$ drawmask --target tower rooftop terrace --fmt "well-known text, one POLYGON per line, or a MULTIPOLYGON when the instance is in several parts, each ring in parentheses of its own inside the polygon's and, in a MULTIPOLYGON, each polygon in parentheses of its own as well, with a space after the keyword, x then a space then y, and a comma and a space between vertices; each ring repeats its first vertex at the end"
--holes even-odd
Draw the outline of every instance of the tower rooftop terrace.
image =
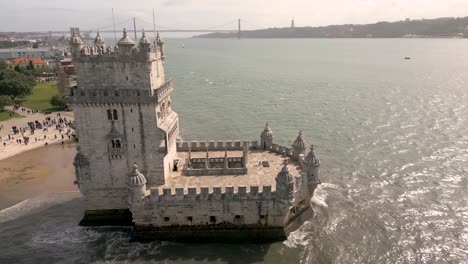
MULTIPOLYGON (((163 188, 171 187, 173 190, 177 187, 183 187, 186 193, 189 187, 196 187, 198 192, 200 192, 200 187, 209 187, 210 193, 213 186, 220 187, 224 193, 226 186, 233 186, 236 193, 239 186, 259 186, 261 191, 261 186, 272 186, 272 191, 276 191, 276 184, 275 179, 277 175, 282 169, 284 160, 287 159, 290 173, 294 176, 300 176, 302 172, 300 164, 289 157, 266 150, 248 150, 247 174, 235 175, 217 175, 195 176, 188 176, 184 175, 183 168, 189 156, 189 152, 178 152, 178 157, 180 160, 178 171, 171 171, 169 176, 166 180, 166 185, 152 186, 150 187, 158 187, 161 193, 163 188), (261 162, 268 161, 269 166, 265 168, 261 162)), ((210 158, 219 158, 224 157, 226 151, 209 151, 208 153, 210 158)), ((191 158, 206 158, 206 151, 191 151, 191 158)), ((244 151, 227 151, 229 157, 241 157, 244 151)))

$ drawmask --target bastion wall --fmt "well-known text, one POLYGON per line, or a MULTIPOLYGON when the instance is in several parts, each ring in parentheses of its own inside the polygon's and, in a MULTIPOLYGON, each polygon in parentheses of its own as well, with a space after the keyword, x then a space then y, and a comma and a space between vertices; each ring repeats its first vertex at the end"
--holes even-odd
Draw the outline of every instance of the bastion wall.
POLYGON ((175 188, 175 193, 173 193, 171 188, 163 188, 161 194, 159 188, 151 188, 148 192, 144 200, 139 204, 132 204, 131 209, 133 214, 133 218, 136 225, 172 226, 181 226, 214 225, 231 224, 240 226, 245 225, 274 226, 283 226, 286 213, 287 213, 289 206, 286 201, 281 200, 276 197, 276 192, 272 191, 271 186, 250 186, 248 190, 246 186, 239 186, 236 191, 233 187, 226 187, 223 192, 221 187, 217 186, 212 188, 211 193, 209 187, 201 187, 199 193, 195 187, 183 188, 175 188))

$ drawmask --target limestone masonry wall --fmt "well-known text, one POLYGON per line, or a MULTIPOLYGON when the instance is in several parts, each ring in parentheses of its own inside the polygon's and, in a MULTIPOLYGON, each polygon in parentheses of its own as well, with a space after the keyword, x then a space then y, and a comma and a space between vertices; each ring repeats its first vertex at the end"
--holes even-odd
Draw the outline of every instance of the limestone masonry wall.
POLYGON ((213 187, 211 194, 208 187, 201 187, 199 193, 195 187, 183 188, 175 188, 175 193, 173 193, 171 188, 163 188, 161 194, 157 188, 151 188, 144 201, 142 206, 136 206, 131 208, 133 214, 134 220, 137 225, 153 225, 160 226, 183 225, 202 225, 228 223, 238 225, 254 225, 259 224, 275 226, 283 226, 284 216, 289 208, 276 199, 276 192, 272 192, 271 186, 263 186, 261 193, 259 186, 250 186, 248 191, 246 186, 239 186, 236 193, 233 186, 229 187, 225 187, 224 193, 221 187, 213 187))

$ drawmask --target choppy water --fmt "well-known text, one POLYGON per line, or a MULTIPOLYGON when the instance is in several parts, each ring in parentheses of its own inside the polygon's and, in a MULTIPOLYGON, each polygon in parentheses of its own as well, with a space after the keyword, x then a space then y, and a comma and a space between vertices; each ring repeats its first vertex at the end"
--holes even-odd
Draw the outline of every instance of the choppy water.
POLYGON ((0 263, 288 263, 468 263, 468 47, 467 40, 426 40, 422 39, 368 40, 168 40, 166 71, 175 81, 177 87, 173 97, 175 110, 179 112, 182 135, 185 139, 257 138, 265 122, 269 120, 278 142, 290 145, 300 128, 308 141, 315 144, 321 160, 322 184, 313 200, 313 206, 318 212, 317 216, 306 223, 285 242, 263 245, 180 244, 157 241, 147 244, 129 243, 128 230, 92 229, 77 226, 83 207, 81 200, 74 193, 45 194, 0 212, 0 263), (31 208, 26 215, 20 213, 23 208, 31 208))

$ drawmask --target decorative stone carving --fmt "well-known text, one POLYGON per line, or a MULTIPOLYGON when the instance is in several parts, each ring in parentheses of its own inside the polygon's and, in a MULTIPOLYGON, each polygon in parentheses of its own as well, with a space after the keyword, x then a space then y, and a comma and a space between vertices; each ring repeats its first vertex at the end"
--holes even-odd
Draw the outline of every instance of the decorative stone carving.
POLYGON ((75 171, 76 181, 79 185, 82 181, 90 180, 89 169, 90 171, 90 163, 88 159, 80 152, 80 148, 78 147, 77 146, 77 151, 78 151, 76 155, 73 163, 75 167, 75 171))

